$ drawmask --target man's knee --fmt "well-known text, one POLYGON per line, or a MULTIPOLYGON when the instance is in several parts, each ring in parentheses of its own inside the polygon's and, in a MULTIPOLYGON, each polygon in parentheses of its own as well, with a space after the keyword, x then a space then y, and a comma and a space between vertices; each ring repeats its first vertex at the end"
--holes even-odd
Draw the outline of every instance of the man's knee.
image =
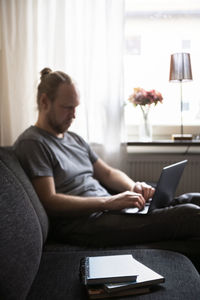
POLYGON ((175 198, 174 199, 172 203, 172 205, 184 204, 188 203, 192 203, 197 205, 200 206, 200 193, 185 193, 175 198))

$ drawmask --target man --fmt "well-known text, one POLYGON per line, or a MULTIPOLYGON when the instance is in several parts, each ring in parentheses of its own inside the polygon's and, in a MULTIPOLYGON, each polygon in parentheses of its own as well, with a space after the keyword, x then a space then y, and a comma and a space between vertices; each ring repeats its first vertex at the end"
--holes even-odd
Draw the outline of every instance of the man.
MULTIPOLYGON (((37 99, 39 112, 36 124, 27 129, 18 139, 15 144, 15 150, 23 167, 27 173, 38 195, 52 222, 52 231, 59 239, 87 244, 119 244, 185 237, 198 237, 196 227, 200 228, 200 221, 199 217, 200 207, 195 204, 183 204, 156 211, 147 216, 137 215, 123 215, 119 213, 123 208, 132 207, 143 208, 146 201, 154 195, 154 188, 143 182, 135 182, 122 172, 111 167, 99 158, 81 137, 68 130, 75 116, 75 111, 79 103, 79 96, 75 86, 69 76, 62 72, 53 72, 45 67, 41 72, 41 81, 38 87, 37 99), (185 226, 185 218, 189 218, 191 225, 185 226), (114 190, 117 194, 111 195, 107 190, 114 190)), ((189 196, 180 198, 185 202, 191 201, 195 197, 189 196)), ((196 200, 199 195, 195 195, 196 200)))

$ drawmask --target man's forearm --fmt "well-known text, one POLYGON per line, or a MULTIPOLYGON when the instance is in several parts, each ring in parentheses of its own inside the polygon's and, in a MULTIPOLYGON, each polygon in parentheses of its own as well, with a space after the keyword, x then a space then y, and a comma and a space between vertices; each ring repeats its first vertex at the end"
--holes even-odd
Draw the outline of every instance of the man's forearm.
POLYGON ((89 214, 93 212, 104 210, 105 197, 83 197, 58 193, 56 191, 53 177, 37 177, 32 180, 32 183, 37 193, 40 200, 48 214, 54 216, 71 216, 89 214))
POLYGON ((83 197, 67 195, 59 194, 55 194, 51 196, 48 200, 47 205, 44 205, 46 209, 48 214, 52 216, 65 216, 74 217, 78 216, 89 215, 94 212, 102 211, 106 211, 119 210, 129 207, 137 207, 140 209, 144 208, 145 201, 142 195, 131 192, 125 191, 127 192, 120 193, 113 196, 101 197, 83 197))
MULTIPOLYGON (((117 172, 111 176, 116 176, 114 185, 110 184, 110 188, 117 188, 118 186, 118 191, 123 190, 127 191, 111 196, 99 197, 84 197, 80 196, 68 195, 56 193, 54 181, 53 177, 38 177, 32 180, 32 183, 44 207, 49 215, 54 216, 67 216, 72 217, 77 216, 90 215, 91 213, 101 211, 120 210, 127 207, 137 207, 141 209, 144 205, 145 201, 142 195, 134 192, 129 191, 134 183, 132 180, 127 180, 126 175, 117 172)), ((104 179, 109 182, 111 181, 108 172, 104 179)))
POLYGON ((43 204, 48 214, 52 216, 75 216, 82 215, 86 214, 86 215, 90 214, 94 212, 101 211, 105 210, 105 203, 108 197, 82 197, 70 195, 60 194, 54 194, 47 200, 49 201, 43 201, 43 204))
POLYGON ((94 170, 94 177, 102 184, 107 188, 113 190, 117 192, 129 191, 133 191, 135 184, 136 183, 123 172, 117 169, 111 167, 103 161, 99 159, 93 164, 94 170))
POLYGON ((104 184, 105 184, 106 187, 117 192, 129 191, 133 191, 135 184, 135 182, 123 172, 119 170, 115 169, 112 169, 109 173, 104 184))

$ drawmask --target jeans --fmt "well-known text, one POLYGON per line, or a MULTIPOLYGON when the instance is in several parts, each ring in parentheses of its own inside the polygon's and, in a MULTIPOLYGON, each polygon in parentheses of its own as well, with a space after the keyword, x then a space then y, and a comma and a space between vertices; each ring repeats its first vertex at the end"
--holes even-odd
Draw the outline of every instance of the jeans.
POLYGON ((160 209, 157 209, 146 215, 138 214, 122 214, 115 212, 100 212, 88 217, 81 217, 69 222, 64 219, 55 225, 56 236, 59 240, 76 243, 76 244, 90 246, 104 246, 129 245, 139 243, 152 242, 166 240, 200 238, 200 193, 187 193, 175 198, 172 202, 171 206, 160 209))

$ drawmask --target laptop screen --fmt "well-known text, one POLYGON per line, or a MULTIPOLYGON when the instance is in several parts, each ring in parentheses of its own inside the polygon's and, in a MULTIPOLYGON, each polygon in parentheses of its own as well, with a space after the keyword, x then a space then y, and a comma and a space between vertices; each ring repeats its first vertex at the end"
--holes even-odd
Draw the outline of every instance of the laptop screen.
POLYGON ((187 160, 183 160, 174 164, 164 167, 162 171, 158 182, 156 188, 156 190, 153 197, 150 205, 149 210, 150 211, 156 208, 162 208, 170 205, 170 204, 173 199, 178 185, 184 169, 186 164, 187 164, 187 160))

